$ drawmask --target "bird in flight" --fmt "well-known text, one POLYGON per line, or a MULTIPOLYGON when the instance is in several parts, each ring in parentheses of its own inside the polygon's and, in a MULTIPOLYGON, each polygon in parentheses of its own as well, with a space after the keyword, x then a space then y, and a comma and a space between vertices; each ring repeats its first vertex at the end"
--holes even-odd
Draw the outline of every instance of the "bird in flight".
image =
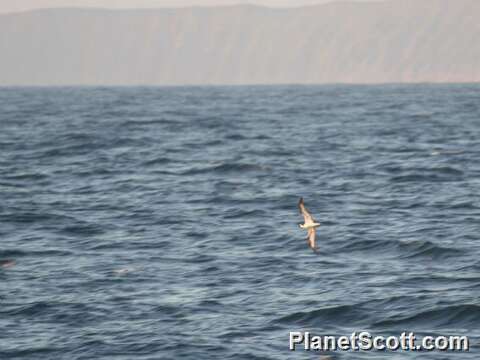
POLYGON ((304 218, 304 224, 299 224, 300 228, 307 230, 307 240, 310 248, 315 252, 317 251, 315 240, 316 240, 316 229, 321 224, 316 222, 310 213, 305 207, 303 198, 300 198, 298 205, 300 212, 304 218))

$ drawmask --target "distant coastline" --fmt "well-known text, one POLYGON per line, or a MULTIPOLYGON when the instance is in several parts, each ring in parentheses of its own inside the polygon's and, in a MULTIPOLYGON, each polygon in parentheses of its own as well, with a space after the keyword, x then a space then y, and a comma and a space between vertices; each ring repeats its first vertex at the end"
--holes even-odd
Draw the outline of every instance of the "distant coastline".
POLYGON ((109 86, 232 85, 443 83, 480 83, 480 46, 476 40, 480 35, 477 20, 480 16, 480 2, 475 0, 393 0, 386 2, 359 3, 345 2, 295 8, 275 9, 250 5, 161 9, 117 10, 82 8, 47 9, 0 15, 0 54, 0 86, 38 86, 105 85, 109 86))

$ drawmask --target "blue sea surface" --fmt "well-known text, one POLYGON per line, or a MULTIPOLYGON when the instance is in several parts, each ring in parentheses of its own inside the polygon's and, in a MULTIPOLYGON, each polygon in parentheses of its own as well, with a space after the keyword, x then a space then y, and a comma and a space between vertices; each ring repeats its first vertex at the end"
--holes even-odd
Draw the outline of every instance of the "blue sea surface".
POLYGON ((349 335, 354 331, 368 330, 374 335, 399 335, 405 331, 423 335, 469 335, 471 352, 330 352, 331 359, 479 359, 480 327, 480 85, 387 85, 383 86, 321 86, 50 88, 0 88, 0 259, 15 259, 16 266, 0 269, 0 359, 137 360, 158 359, 319 359, 322 352, 289 351, 289 331, 309 331, 317 335, 349 335), (318 255, 308 249, 297 206, 300 195, 321 225, 318 232, 318 255))

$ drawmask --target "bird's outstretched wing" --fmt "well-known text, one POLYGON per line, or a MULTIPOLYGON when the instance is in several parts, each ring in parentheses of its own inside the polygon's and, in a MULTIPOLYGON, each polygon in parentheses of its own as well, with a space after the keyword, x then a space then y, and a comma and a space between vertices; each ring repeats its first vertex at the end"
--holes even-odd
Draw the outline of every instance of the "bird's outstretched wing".
POLYGON ((308 231, 308 240, 309 246, 312 250, 316 251, 316 241, 315 243, 316 237, 316 232, 315 228, 310 228, 308 231))
POLYGON ((303 198, 300 198, 298 205, 300 212, 303 215, 305 224, 314 223, 315 221, 309 211, 305 207, 303 198))

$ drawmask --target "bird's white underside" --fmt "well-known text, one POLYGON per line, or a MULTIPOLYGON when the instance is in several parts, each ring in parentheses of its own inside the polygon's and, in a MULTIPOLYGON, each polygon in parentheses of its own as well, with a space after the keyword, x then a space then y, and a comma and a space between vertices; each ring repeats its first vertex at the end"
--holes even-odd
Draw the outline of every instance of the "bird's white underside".
POLYGON ((306 230, 313 228, 319 227, 321 225, 318 223, 311 223, 307 224, 300 224, 300 227, 303 229, 308 229, 306 230))

